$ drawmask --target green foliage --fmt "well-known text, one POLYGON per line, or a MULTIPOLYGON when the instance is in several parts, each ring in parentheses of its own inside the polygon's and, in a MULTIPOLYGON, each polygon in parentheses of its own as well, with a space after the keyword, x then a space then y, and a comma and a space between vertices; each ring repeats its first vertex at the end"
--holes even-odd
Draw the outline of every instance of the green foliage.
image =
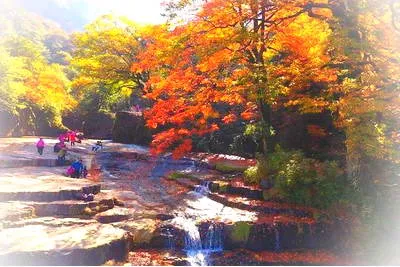
POLYGON ((236 242, 245 243, 247 242, 250 232, 251 228, 251 226, 248 222, 238 221, 240 222, 236 222, 233 226, 233 229, 231 235, 232 240, 236 242))
POLYGON ((175 171, 177 172, 173 172, 168 175, 168 178, 171 179, 179 179, 183 178, 194 179, 196 178, 192 175, 185 173, 179 172, 175 171))
POLYGON ((310 206, 321 208, 329 208, 332 204, 343 200, 348 189, 344 173, 335 161, 329 161, 321 162, 311 158, 307 158, 299 151, 286 151, 277 146, 274 153, 269 154, 267 158, 258 158, 257 166, 248 168, 244 173, 246 181, 250 183, 260 183, 261 179, 271 179, 273 182, 273 188, 277 193, 278 196, 290 202, 310 206))
POLYGON ((197 136, 193 138, 194 150, 201 151, 213 153, 221 153, 225 154, 227 153, 244 157, 254 157, 254 153, 257 145, 254 141, 252 137, 242 133, 245 131, 245 121, 240 121, 230 124, 225 124, 221 125, 219 130, 211 133, 204 136, 199 137, 197 136))
POLYGON ((258 184, 260 183, 262 179, 268 179, 268 165, 269 167, 267 160, 262 155, 258 155, 257 158, 257 165, 255 166, 250 167, 246 170, 244 172, 244 178, 247 183, 254 184, 258 184))
MULTIPOLYGON (((20 134, 50 134, 58 129, 63 129, 61 117, 64 111, 71 109, 75 104, 75 100, 69 95, 70 83, 64 71, 65 67, 58 64, 50 64, 48 58, 46 58, 46 49, 43 43, 33 41, 27 38, 19 36, 5 36, 0 41, 0 55, 3 60, 0 64, 0 111, 13 115, 17 120, 18 127, 14 129, 20 134)), ((13 129, 7 129, 6 132, 9 132, 13 129)))
POLYGON ((102 109, 115 112, 116 111, 129 108, 130 104, 130 97, 135 90, 140 91, 142 87, 142 83, 145 78, 142 74, 131 72, 131 65, 136 60, 135 56, 142 46, 137 25, 127 19, 122 17, 117 18, 107 15, 99 18, 92 23, 86 26, 85 31, 81 33, 76 33, 73 38, 73 42, 76 48, 74 52, 71 63, 74 69, 77 70, 77 75, 73 81, 73 85, 76 96, 82 101, 81 108, 85 108, 93 112, 102 109))

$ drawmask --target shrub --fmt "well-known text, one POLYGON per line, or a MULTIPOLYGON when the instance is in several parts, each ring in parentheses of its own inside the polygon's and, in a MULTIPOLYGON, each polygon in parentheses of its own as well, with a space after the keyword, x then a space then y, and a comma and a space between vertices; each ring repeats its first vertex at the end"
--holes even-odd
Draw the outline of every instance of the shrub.
POLYGON ((261 156, 262 155, 257 155, 257 164, 258 165, 247 168, 244 172, 244 176, 245 182, 252 184, 260 184, 261 180, 266 179, 268 179, 269 175, 267 165, 268 167, 268 164, 267 159, 261 156))
POLYGON ((329 161, 321 162, 317 160, 305 157, 301 151, 285 151, 277 146, 274 153, 272 153, 266 158, 259 157, 256 167, 248 168, 244 173, 246 181, 250 183, 260 183, 261 179, 271 179, 273 182, 273 189, 277 191, 279 196, 289 202, 320 208, 328 208, 335 202, 340 201, 344 196, 346 189, 346 181, 341 169, 335 161, 329 161))

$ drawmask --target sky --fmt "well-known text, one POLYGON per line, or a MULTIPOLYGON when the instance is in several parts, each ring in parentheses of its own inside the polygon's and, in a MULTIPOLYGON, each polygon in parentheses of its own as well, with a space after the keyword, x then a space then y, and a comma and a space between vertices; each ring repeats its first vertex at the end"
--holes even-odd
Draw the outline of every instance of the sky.
MULTIPOLYGON (((117 15, 126 16, 131 19, 139 23, 146 23, 156 24, 164 22, 166 20, 161 16, 162 10, 161 3, 166 0, 83 0, 87 6, 87 10, 86 14, 81 15, 86 15, 86 19, 93 20, 100 15, 107 13, 112 13, 117 15)), ((76 4, 77 2, 73 0, 52 0, 62 7, 67 8, 72 8, 72 5, 76 4)))
POLYGON ((162 4, 165 0, 0 0, 0 12, 4 7, 17 9, 21 8, 29 12, 35 13, 45 18, 53 21, 59 24, 67 32, 79 31, 83 30, 84 26, 94 20, 101 15, 107 14, 111 13, 118 16, 125 16, 138 23, 145 24, 159 24, 165 22, 166 18, 161 16, 164 10, 162 4))
POLYGON ((90 6, 88 17, 91 20, 97 17, 98 15, 106 13, 114 13, 118 15, 126 16, 131 19, 137 22, 142 23, 147 23, 156 24, 164 22, 166 20, 161 15, 162 11, 163 12, 161 4, 164 0, 85 0, 91 3, 90 6))

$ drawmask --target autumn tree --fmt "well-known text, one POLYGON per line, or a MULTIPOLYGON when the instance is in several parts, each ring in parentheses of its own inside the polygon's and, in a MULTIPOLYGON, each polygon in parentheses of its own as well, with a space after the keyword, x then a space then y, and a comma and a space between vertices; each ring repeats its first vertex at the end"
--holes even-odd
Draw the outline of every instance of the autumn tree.
POLYGON ((230 123, 241 117, 247 120, 260 121, 262 132, 264 153, 269 151, 268 142, 271 131, 271 118, 281 96, 294 96, 287 100, 308 103, 309 108, 328 106, 321 98, 320 103, 309 99, 299 92, 313 83, 334 81, 336 77, 334 70, 326 66, 329 61, 328 47, 330 32, 328 23, 309 15, 312 6, 307 1, 228 1, 216 0, 205 2, 201 9, 191 21, 172 30, 159 26, 146 36, 146 51, 138 56, 139 63, 133 65, 133 72, 150 70, 151 74, 146 90, 146 96, 155 101, 154 106, 147 112, 148 126, 154 128, 162 126, 167 129, 154 136, 153 147, 155 152, 162 152, 174 146, 175 157, 191 150, 191 136, 200 135, 217 130, 221 123, 230 123), (225 104, 229 107, 224 110, 217 109, 217 104, 225 104))
POLYGON ((2 111, 14 114, 19 117, 21 124, 32 124, 34 128, 38 127, 37 123, 42 115, 46 117, 48 127, 62 128, 61 116, 64 111, 72 108, 76 103, 69 93, 69 81, 64 71, 64 66, 56 64, 50 64, 45 57, 46 50, 43 45, 35 43, 28 39, 21 37, 10 37, 3 40, 1 44, 1 50, 3 61, 0 68, 0 92, 2 96, 2 111), (48 112, 48 116, 43 114, 48 112))
POLYGON ((398 148, 399 114, 399 69, 400 51, 399 40, 400 36, 396 31, 396 13, 394 9, 395 1, 346 1, 345 0, 314 4, 314 12, 332 12, 333 16, 328 19, 324 18, 329 24, 332 31, 331 46, 330 52, 331 58, 329 65, 335 67, 338 71, 338 81, 330 84, 328 93, 323 98, 330 102, 330 108, 335 118, 337 127, 343 130, 346 136, 346 151, 347 172, 355 187, 369 187, 383 177, 383 169, 388 166, 382 162, 399 162, 398 148), (374 162, 378 163, 375 167, 374 162))
POLYGON ((81 33, 76 33, 73 38, 73 42, 75 49, 73 54, 72 65, 78 73, 73 82, 73 86, 78 97, 84 101, 91 100, 87 105, 96 110, 103 109, 112 111, 114 106, 121 103, 123 107, 129 107, 131 94, 136 91, 140 95, 147 76, 146 72, 131 72, 130 68, 133 62, 135 62, 136 55, 142 46, 138 26, 126 18, 120 17, 114 17, 110 15, 106 15, 99 18, 92 23, 86 26, 85 31, 81 33))

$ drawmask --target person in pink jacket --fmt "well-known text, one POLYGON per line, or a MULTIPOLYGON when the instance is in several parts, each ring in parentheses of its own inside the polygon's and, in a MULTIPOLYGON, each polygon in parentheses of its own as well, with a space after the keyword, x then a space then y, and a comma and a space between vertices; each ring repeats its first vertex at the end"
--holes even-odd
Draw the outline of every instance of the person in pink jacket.
POLYGON ((36 144, 37 150, 40 155, 44 154, 43 153, 43 152, 45 145, 43 138, 40 138, 38 142, 36 144))

